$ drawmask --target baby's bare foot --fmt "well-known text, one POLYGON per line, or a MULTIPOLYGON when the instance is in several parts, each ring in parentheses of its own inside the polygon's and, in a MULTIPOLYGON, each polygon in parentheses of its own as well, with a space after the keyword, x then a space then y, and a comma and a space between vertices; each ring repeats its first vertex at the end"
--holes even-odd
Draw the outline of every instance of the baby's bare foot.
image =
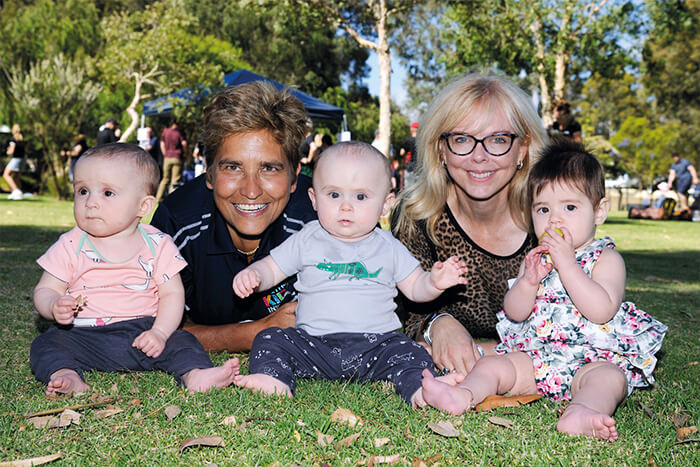
POLYGON ((255 392, 261 392, 265 394, 276 395, 283 395, 289 397, 293 397, 290 387, 274 377, 260 373, 254 373, 256 374, 242 375, 237 375, 234 379, 234 384, 239 387, 252 390, 255 392))
POLYGON ((90 389, 90 387, 86 384, 75 370, 69 369, 59 369, 51 375, 50 380, 45 391, 46 396, 54 396, 60 394, 71 394, 78 395, 90 389))
POLYGON ((453 378, 441 377, 445 381, 435 377, 427 369, 422 372, 422 397, 427 404, 438 409, 457 415, 461 415, 472 406, 473 398, 472 393, 468 389, 457 386, 457 380, 453 378))
POLYGON ((557 430, 572 435, 583 435, 609 441, 614 441, 618 439, 615 420, 609 415, 596 411, 578 403, 572 403, 567 408, 564 413, 557 422, 557 430))
POLYGON ((239 360, 236 358, 227 360, 222 366, 203 369, 193 369, 186 373, 182 378, 186 388, 193 392, 205 392, 215 387, 220 388, 226 387, 233 383, 234 377, 239 374, 240 368, 239 360))

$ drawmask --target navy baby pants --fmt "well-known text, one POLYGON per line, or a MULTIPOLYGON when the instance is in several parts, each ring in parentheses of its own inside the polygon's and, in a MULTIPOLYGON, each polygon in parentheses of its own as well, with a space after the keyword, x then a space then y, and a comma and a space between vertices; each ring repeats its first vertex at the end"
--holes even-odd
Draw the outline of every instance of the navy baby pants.
POLYGON ((193 369, 212 368, 213 364, 207 353, 197 339, 191 333, 177 329, 169 338, 161 355, 156 358, 149 357, 140 350, 132 346, 134 339, 144 331, 151 329, 155 318, 148 317, 114 323, 105 326, 83 327, 54 325, 48 330, 34 339, 31 346, 30 355, 31 368, 37 380, 48 383, 53 372, 63 368, 75 370, 84 380, 83 371, 94 370, 105 372, 162 370, 171 374, 176 378, 178 384, 182 385, 182 375, 193 369))
POLYGON ((433 360, 425 349, 406 336, 398 332, 380 333, 339 333, 317 336, 312 336, 300 329, 294 328, 281 329, 274 327, 261 331, 254 340, 250 355, 250 373, 262 373, 273 377, 288 385, 294 394, 296 387, 296 378, 319 378, 329 380, 348 380, 353 381, 386 380, 394 383, 395 390, 406 402, 410 402, 411 396, 421 387, 421 372, 427 368, 435 375, 433 360))

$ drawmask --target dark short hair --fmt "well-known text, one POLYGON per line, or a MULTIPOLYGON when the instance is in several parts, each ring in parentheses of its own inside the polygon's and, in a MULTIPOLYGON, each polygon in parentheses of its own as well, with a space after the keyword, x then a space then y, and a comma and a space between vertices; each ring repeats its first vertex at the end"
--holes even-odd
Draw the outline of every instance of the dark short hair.
POLYGON ((78 160, 78 162, 85 159, 93 157, 100 157, 109 159, 114 158, 126 158, 135 164, 142 177, 146 193, 148 195, 154 196, 157 191, 160 179, 160 170, 158 164, 152 156, 138 145, 130 143, 120 143, 116 142, 97 146, 86 151, 78 160))
POLYGON ((556 138, 545 148, 539 160, 533 165, 528 178, 528 197, 531 205, 535 196, 540 193, 546 185, 556 182, 574 187, 585 193, 595 208, 605 196, 605 183, 603 170, 596 157, 581 144, 572 141, 567 138, 556 138))
POLYGON ((570 113, 570 105, 571 104, 566 101, 562 100, 555 106, 555 109, 559 111, 563 111, 567 113, 570 113))
POLYGON ((212 180, 215 156, 225 139, 233 135, 263 130, 268 131, 273 138, 281 147, 289 163, 293 177, 300 162, 299 147, 306 133, 308 117, 303 105, 288 89, 278 90, 272 83, 264 81, 255 81, 225 88, 217 93, 205 109, 200 135, 207 166, 207 177, 212 180))

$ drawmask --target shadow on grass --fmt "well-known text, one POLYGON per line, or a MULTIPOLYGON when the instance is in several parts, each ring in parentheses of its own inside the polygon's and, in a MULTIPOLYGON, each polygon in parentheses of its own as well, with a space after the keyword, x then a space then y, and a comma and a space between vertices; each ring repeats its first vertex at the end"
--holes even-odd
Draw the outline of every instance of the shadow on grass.
POLYGON ((638 250, 633 252, 624 252, 623 255, 626 265, 628 278, 642 280, 647 276, 653 276, 663 280, 671 281, 692 282, 696 282, 700 281, 700 251, 691 250, 687 251, 661 252, 648 250, 640 251, 638 250))

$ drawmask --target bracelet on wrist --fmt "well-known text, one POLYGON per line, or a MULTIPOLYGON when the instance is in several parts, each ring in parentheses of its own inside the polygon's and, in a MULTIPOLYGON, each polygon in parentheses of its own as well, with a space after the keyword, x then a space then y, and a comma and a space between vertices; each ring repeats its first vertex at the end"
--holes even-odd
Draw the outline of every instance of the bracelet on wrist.
POLYGON ((443 316, 453 316, 449 313, 443 312, 445 313, 440 313, 436 315, 430 319, 423 335, 424 339, 427 344, 432 346, 432 339, 430 333, 432 326, 436 320, 443 316))

